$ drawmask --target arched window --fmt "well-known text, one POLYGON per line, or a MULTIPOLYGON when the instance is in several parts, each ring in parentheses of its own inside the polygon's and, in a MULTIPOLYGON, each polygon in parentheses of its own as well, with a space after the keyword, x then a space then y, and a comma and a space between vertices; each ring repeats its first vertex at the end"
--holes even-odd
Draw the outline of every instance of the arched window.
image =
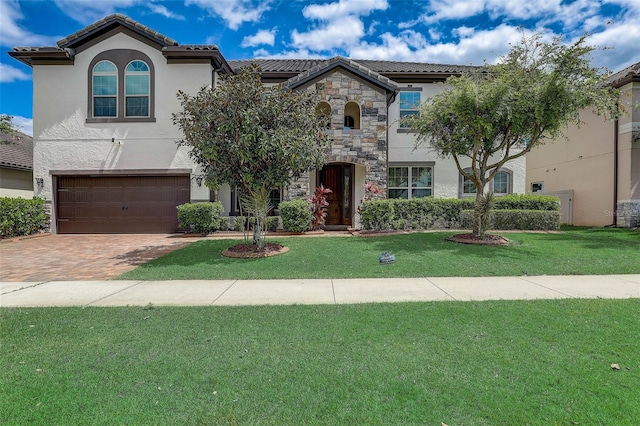
MULTIPOLYGON (((488 183, 487 190, 491 190, 494 194, 498 196, 510 194, 512 193, 512 178, 513 174, 511 170, 502 168, 495 176, 492 181, 488 183)), ((471 180, 460 174, 460 195, 463 197, 475 196, 477 191, 475 186, 471 180)), ((470 169, 465 169, 466 173, 470 171, 470 169)))
POLYGON ((155 122, 155 109, 154 105, 155 87, 155 73, 153 62, 144 52, 128 49, 114 49, 98 53, 90 63, 88 70, 88 103, 87 122, 91 123, 110 122, 155 122))
POLYGON ((125 70, 125 117, 149 117, 149 112, 150 74, 148 65, 144 62, 140 60, 136 60, 129 63, 125 70))
POLYGON ((360 107, 358 103, 352 101, 346 102, 344 113, 344 130, 356 129, 360 129, 360 107))
POLYGON ((322 117, 326 120, 326 128, 329 129, 331 128, 331 106, 328 102, 324 101, 320 101, 316 107, 316 114, 317 116, 322 117))
POLYGON ((117 113, 118 75, 116 66, 112 62, 104 60, 99 62, 93 67, 92 76, 92 83, 93 89, 92 94, 93 102, 92 100, 93 117, 116 117, 117 113))
POLYGON ((503 169, 496 174, 493 180, 493 191, 495 195, 504 195, 512 193, 512 171, 505 169, 503 169))

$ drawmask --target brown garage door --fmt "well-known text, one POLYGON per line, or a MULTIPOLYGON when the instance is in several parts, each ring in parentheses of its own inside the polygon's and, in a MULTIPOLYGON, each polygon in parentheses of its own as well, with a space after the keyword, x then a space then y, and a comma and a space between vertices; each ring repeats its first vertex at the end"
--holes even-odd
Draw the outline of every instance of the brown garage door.
POLYGON ((190 201, 190 180, 188 176, 57 176, 57 233, 174 233, 178 227, 176 206, 190 201))

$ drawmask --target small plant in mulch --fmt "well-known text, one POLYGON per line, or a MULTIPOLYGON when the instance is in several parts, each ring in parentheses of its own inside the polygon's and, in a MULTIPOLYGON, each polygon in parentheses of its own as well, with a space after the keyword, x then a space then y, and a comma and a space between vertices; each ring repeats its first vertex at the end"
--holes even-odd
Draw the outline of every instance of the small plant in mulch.
POLYGON ((459 243, 467 244, 490 245, 507 245, 511 242, 509 240, 501 236, 497 235, 485 234, 483 237, 474 235, 473 233, 466 233, 464 234, 459 234, 453 235, 447 238, 448 241, 459 243))
POLYGON ((275 243, 265 242, 263 246, 259 247, 254 244, 239 244, 228 248, 222 252, 223 256, 237 258, 260 258, 273 256, 288 252, 288 247, 275 243))

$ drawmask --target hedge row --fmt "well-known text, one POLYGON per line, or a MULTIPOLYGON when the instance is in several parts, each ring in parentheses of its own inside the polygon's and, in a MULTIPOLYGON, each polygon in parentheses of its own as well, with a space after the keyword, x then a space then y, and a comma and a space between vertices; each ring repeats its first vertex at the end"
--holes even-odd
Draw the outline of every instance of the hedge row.
MULTIPOLYGON (((491 228, 501 230, 559 230, 560 226, 560 212, 547 210, 493 210, 491 213, 491 228)), ((465 229, 472 229, 473 210, 465 210, 461 212, 461 227, 465 229)))
POLYGON ((5 237, 11 237, 29 235, 34 234, 47 226, 48 217, 45 211, 45 200, 38 198, 28 199, 18 198, 0 197, 0 236, 5 237))
MULTIPOLYGON (((360 222, 363 229, 372 230, 405 229, 417 230, 447 228, 462 228, 467 226, 462 219, 462 212, 474 208, 475 199, 441 199, 428 197, 415 199, 394 199, 365 201, 360 208, 360 222)), ((509 195, 498 198, 495 203, 494 211, 545 211, 557 213, 560 208, 559 200, 555 197, 535 195, 509 195)), ((559 214, 546 215, 549 219, 558 216, 557 223, 554 228, 550 228, 546 221, 534 220, 531 214, 522 214, 516 221, 517 212, 499 216, 505 220, 498 219, 494 229, 556 229, 559 225, 559 214), (510 221, 518 225, 508 225, 510 221), (544 228, 537 228, 539 223, 544 228), (530 219, 534 223, 527 223, 530 219), (519 225, 521 228, 512 228, 519 225)))
MULTIPOLYGON (((188 203, 177 206, 177 211, 180 228, 189 233, 209 234, 219 230, 224 231, 232 230, 243 232, 248 229, 252 229, 255 224, 255 218, 239 216, 232 222, 230 217, 222 216, 223 210, 223 205, 219 202, 205 202, 201 203, 188 203)), ((267 231, 276 231, 279 223, 279 218, 275 216, 266 217, 265 226, 267 231)))

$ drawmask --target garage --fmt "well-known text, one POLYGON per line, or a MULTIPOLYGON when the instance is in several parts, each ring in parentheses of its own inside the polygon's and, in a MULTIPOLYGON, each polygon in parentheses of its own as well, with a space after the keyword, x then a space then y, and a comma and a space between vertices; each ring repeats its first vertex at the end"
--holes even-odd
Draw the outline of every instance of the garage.
POLYGON ((65 234, 74 233, 175 233, 178 228, 176 206, 190 202, 190 176, 186 175, 129 175, 109 176, 95 175, 55 176, 57 232, 65 234))

